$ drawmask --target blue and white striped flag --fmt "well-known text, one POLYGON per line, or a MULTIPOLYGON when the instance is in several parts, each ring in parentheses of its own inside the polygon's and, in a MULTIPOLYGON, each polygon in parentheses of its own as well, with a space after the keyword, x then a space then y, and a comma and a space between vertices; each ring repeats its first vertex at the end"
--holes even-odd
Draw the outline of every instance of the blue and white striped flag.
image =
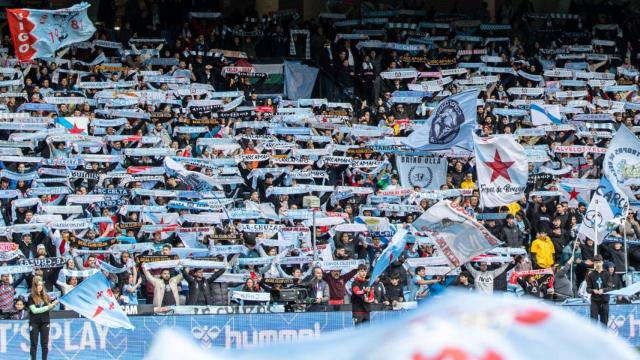
POLYGON ((533 125, 535 126, 553 124, 561 124, 561 116, 560 109, 559 105, 549 105, 531 104, 530 108, 531 114, 531 120, 533 125))

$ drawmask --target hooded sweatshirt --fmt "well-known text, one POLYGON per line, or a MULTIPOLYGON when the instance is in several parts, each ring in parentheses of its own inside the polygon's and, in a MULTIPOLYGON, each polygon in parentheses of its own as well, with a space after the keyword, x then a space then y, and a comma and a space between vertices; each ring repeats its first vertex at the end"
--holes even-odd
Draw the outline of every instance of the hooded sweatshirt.
POLYGON ((531 253, 535 254, 535 258, 537 266, 545 269, 551 267, 554 263, 554 258, 555 248, 552 241, 548 236, 545 236, 541 238, 537 238, 533 242, 531 246, 531 253))

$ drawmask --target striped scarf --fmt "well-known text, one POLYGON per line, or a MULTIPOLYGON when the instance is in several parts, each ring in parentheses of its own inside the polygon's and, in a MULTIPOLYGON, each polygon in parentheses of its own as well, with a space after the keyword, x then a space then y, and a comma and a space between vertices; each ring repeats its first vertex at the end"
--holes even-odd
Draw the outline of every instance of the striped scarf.
POLYGON ((290 55, 296 56, 295 39, 297 35, 305 35, 306 38, 305 43, 305 59, 311 59, 310 48, 310 34, 308 30, 304 29, 290 29, 290 55))

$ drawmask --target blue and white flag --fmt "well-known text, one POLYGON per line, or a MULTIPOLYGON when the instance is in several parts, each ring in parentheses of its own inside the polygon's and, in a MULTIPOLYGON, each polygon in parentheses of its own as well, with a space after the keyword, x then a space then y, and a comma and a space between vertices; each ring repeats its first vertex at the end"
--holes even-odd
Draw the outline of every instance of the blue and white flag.
POLYGON ((50 10, 28 9, 23 8, 15 9, 7 9, 7 18, 17 58, 21 61, 27 61, 42 58, 54 58, 56 50, 72 44, 88 40, 94 33, 96 29, 87 14, 89 3, 81 3, 65 9, 50 10))
POLYGON ((471 151, 473 144, 472 136, 477 123, 477 99, 479 92, 478 90, 472 90, 453 95, 446 98, 441 101, 423 126, 419 127, 405 139, 401 143, 414 149, 429 151, 449 150, 455 148, 471 151))
POLYGON ((486 207, 493 207, 507 205, 521 199, 524 194, 528 178, 528 159, 524 148, 510 135, 499 135, 488 138, 481 138, 474 135, 476 159, 476 166, 481 203, 486 207))
POLYGON ((386 269, 391 263, 400 257, 405 248, 409 234, 408 229, 404 227, 400 227, 396 232, 387 246, 377 258, 371 274, 369 284, 372 285, 375 281, 386 269))
POLYGON ((600 244, 611 231, 625 221, 629 208, 629 202, 626 194, 616 185, 603 176, 600 180, 600 185, 596 188, 579 229, 579 234, 591 239, 600 244))
POLYGON ((441 252, 447 259, 451 268, 457 268, 486 251, 503 244, 497 239, 458 204, 449 200, 441 200, 429 209, 413 222, 413 226, 420 232, 424 232, 434 240, 441 252))
POLYGON ((104 274, 99 271, 83 281, 76 287, 60 299, 60 303, 66 307, 103 326, 111 328, 116 328, 135 329, 119 304, 112 291, 110 282, 104 274))
MULTIPOLYGON (((398 318, 375 322, 370 326, 357 327, 347 330, 321 334, 309 332, 306 336, 289 337, 288 340, 299 339, 293 344, 280 344, 262 347, 252 347, 248 350, 209 349, 202 340, 202 332, 194 332, 190 336, 171 329, 170 324, 158 332, 147 358, 157 360, 191 359, 198 360, 279 360, 285 358, 292 360, 330 359, 353 360, 384 360, 388 359, 401 360, 471 360, 540 359, 552 357, 556 359, 606 359, 627 360, 638 359, 637 351, 628 343, 610 331, 558 306, 523 298, 482 296, 472 293, 456 293, 451 291, 445 296, 436 298, 427 305, 406 313, 398 318)), ((271 330, 273 339, 278 332, 282 338, 284 331, 271 330)))
POLYGON ((560 200, 563 201, 567 201, 568 205, 573 208, 577 208, 580 203, 586 204, 589 203, 591 196, 591 189, 586 187, 573 186, 570 184, 560 183, 558 189, 561 193, 560 200))
POLYGON ((86 117, 58 117, 55 119, 55 123, 66 129, 69 134, 84 135, 88 135, 88 131, 89 119, 86 117))
POLYGON ((559 105, 551 105, 535 104, 531 104, 530 108, 531 114, 531 121, 534 126, 542 125, 557 124, 561 124, 561 118, 560 109, 559 105))
POLYGON ((605 176, 612 182, 616 182, 622 186, 628 186, 632 185, 636 186, 640 185, 640 140, 626 126, 622 125, 617 131, 609 146, 604 159, 603 168, 605 176))

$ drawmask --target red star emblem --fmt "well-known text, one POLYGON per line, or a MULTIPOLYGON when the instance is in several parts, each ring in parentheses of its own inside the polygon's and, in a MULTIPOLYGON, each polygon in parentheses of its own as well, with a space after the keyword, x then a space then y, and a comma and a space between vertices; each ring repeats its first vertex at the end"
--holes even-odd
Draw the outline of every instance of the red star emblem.
POLYGON ((82 129, 77 126, 77 123, 74 122, 73 127, 67 131, 72 134, 79 134, 83 133, 84 130, 82 129))
POLYGON ((504 177, 507 181, 511 181, 508 170, 514 163, 513 161, 502 161, 499 151, 496 149, 494 157, 494 161, 488 162, 484 162, 488 167, 492 169, 491 181, 493 181, 500 177, 504 177))
POLYGON ((568 200, 577 200, 579 193, 574 187, 570 192, 568 192, 570 199, 568 200))

